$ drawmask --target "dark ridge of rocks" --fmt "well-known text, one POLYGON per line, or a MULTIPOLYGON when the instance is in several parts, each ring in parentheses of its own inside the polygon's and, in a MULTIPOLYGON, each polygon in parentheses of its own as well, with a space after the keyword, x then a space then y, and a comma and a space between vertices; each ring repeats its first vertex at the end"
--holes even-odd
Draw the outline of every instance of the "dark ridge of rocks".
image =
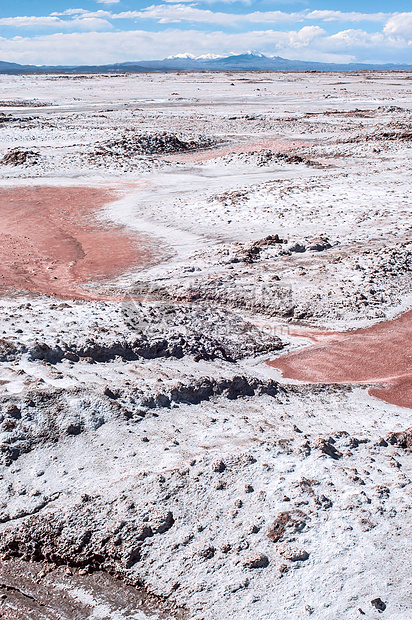
MULTIPOLYGON (((239 376, 235 376, 230 379, 223 379, 217 380, 207 377, 197 381, 189 386, 180 383, 169 392, 162 395, 162 401, 169 398, 169 402, 197 404, 212 397, 221 396, 230 400, 234 400, 243 396, 252 396, 266 394, 270 396, 276 396, 280 389, 279 384, 272 380, 261 380, 251 377, 239 376)), ((156 406, 156 398, 148 404, 143 405, 151 407, 156 406)))
MULTIPOLYGON (((27 346, 30 360, 44 360, 55 365, 65 359, 74 363, 84 361, 104 363, 119 357, 128 361, 140 359, 173 358, 180 359, 186 356, 194 356, 197 362, 201 359, 214 360, 217 356, 230 362, 259 353, 267 353, 283 349, 283 344, 277 336, 266 333, 247 321, 229 311, 199 304, 181 307, 165 303, 161 304, 146 306, 132 300, 122 303, 121 312, 124 323, 124 329, 102 330, 94 330, 83 336, 79 334, 76 341, 38 342, 27 346)), ((8 340, 2 340, 0 344, 0 359, 12 361, 21 351, 19 347, 8 340)))
POLYGON ((123 155, 127 154, 144 155, 159 155, 173 153, 186 152, 201 149, 209 148, 216 144, 216 139, 201 136, 196 139, 185 140, 174 134, 163 133, 139 135, 139 134, 125 136, 119 140, 102 143, 97 146, 94 153, 96 155, 123 155))
MULTIPOLYGON (((251 342, 242 347, 233 347, 225 338, 223 346, 219 340, 199 336, 188 338, 178 335, 146 341, 137 339, 129 342, 114 342, 109 344, 99 343, 90 338, 88 343, 83 345, 69 345, 67 349, 55 344, 37 343, 28 349, 30 360, 44 360, 50 363, 55 364, 67 359, 74 363, 82 360, 90 362, 104 363, 119 357, 128 361, 136 360, 142 358, 146 359, 167 358, 171 357, 180 359, 187 355, 193 355, 195 361, 206 360, 212 361, 218 357, 232 363, 236 360, 249 354, 281 350, 283 346, 279 338, 272 336, 267 336, 267 343, 251 342)), ((9 356, 14 356, 13 349, 10 349, 9 356)))
POLYGON ((338 140, 338 142, 355 143, 377 141, 398 141, 407 142, 412 140, 412 129, 410 123, 400 122, 392 122, 385 125, 378 126, 373 132, 354 136, 343 140, 338 140))
POLYGON ((340 110, 328 110, 321 113, 317 112, 308 112, 304 115, 308 117, 321 115, 324 116, 338 116, 352 118, 352 117, 359 118, 371 118, 375 117, 379 113, 392 113, 396 112, 398 113, 405 112, 405 109, 398 106, 381 105, 374 109, 365 109, 363 110, 356 108, 353 110, 346 111, 340 110))
POLYGON ((399 113, 407 111, 405 108, 393 105, 381 105, 376 108, 376 111, 388 113, 392 113, 395 112, 399 113))
POLYGON ((188 385, 179 382, 172 388, 164 392, 158 392, 152 395, 142 396, 141 403, 141 407, 149 409, 170 407, 172 403, 196 405, 215 397, 222 397, 231 400, 246 396, 250 397, 257 396, 264 394, 274 397, 283 390, 278 383, 272 380, 260 380, 253 377, 238 376, 234 376, 229 379, 214 379, 209 377, 205 377, 195 381, 188 385))
POLYGON ((412 131, 383 131, 370 136, 366 136, 365 140, 372 140, 370 139, 381 140, 391 140, 412 141, 412 131))
POLYGON ((0 160, 0 164, 5 165, 15 166, 26 165, 34 165, 38 163, 40 155, 37 151, 25 150, 20 148, 16 148, 11 150, 0 160))
POLYGON ((2 113, 0 113, 0 124, 6 123, 15 120, 17 120, 13 118, 15 117, 7 116, 6 114, 2 113))
POLYGON ((297 242, 288 247, 289 252, 296 253, 305 253, 306 251, 306 247, 303 243, 297 242))
POLYGON ((54 105, 53 103, 49 102, 44 102, 34 99, 36 100, 4 100, 0 101, 0 107, 36 107, 38 108, 42 107, 46 107, 54 105))
POLYGON ((250 155, 254 155, 257 156, 257 165, 261 167, 268 165, 273 162, 283 162, 289 164, 304 164, 307 166, 318 166, 322 167, 322 165, 317 162, 311 160, 301 156, 295 153, 279 152, 274 152, 270 150, 263 150, 250 153, 250 155))

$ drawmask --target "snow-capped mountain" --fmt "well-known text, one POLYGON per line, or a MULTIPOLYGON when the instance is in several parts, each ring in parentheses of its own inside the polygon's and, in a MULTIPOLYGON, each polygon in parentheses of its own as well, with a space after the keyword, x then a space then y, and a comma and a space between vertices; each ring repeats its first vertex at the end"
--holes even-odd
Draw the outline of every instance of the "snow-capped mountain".
POLYGON ((138 72, 197 71, 339 71, 374 70, 412 70, 412 65, 405 65, 383 64, 379 65, 369 64, 336 64, 284 59, 278 56, 269 56, 257 51, 248 51, 241 54, 232 53, 227 56, 221 56, 211 53, 207 53, 197 56, 189 52, 180 53, 161 60, 128 62, 106 65, 84 65, 72 67, 62 66, 47 66, 21 65, 5 62, 0 62, 0 73, 12 73, 16 74, 33 73, 105 73, 138 72))

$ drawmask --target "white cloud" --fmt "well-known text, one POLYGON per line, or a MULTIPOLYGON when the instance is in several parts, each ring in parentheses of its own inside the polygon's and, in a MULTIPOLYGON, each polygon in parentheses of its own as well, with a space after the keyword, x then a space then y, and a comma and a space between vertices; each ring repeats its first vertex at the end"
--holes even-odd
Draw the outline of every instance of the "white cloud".
POLYGON ((112 24, 106 20, 99 17, 91 17, 87 12, 84 16, 76 16, 72 19, 68 20, 63 20, 54 15, 42 17, 32 16, 26 16, 6 18, 0 18, 0 27, 3 26, 15 28, 26 28, 30 29, 49 28, 65 31, 65 30, 76 31, 80 30, 97 31, 112 29, 112 24))
POLYGON ((216 12, 206 9, 199 9, 192 5, 180 4, 169 5, 153 5, 146 8, 141 11, 129 11, 111 15, 113 19, 153 19, 161 23, 166 23, 191 22, 217 24, 229 26, 241 23, 276 23, 296 21, 295 17, 281 11, 267 12, 257 12, 246 14, 234 14, 230 13, 216 12))
POLYGON ((313 20, 329 22, 333 21, 350 22, 360 22, 364 21, 385 22, 393 13, 358 13, 354 12, 346 13, 339 11, 303 11, 292 13, 287 13, 283 11, 256 11, 246 14, 217 12, 206 9, 198 9, 195 3, 185 4, 185 0, 181 0, 178 4, 171 0, 165 0, 169 4, 152 5, 139 11, 127 11, 112 14, 112 19, 154 19, 163 24, 183 22, 184 21, 201 23, 218 24, 229 26, 244 23, 266 24, 297 23, 307 20, 313 20))
POLYGON ((39 17, 33 16, 20 16, 17 17, 0 18, 0 26, 6 26, 18 28, 25 27, 33 28, 34 27, 54 26, 59 25, 62 21, 58 17, 50 16, 39 17))
POLYGON ((112 16, 112 12, 100 9, 96 11, 90 11, 82 9, 68 9, 62 12, 55 12, 51 13, 51 16, 65 16, 88 17, 111 18, 112 16))
POLYGON ((88 13, 88 11, 80 8, 78 9, 72 8, 74 9, 68 9, 62 12, 52 12, 51 15, 54 16, 73 15, 88 13))
POLYGON ((96 0, 97 3, 106 4, 115 4, 121 1, 119 0, 96 0))
POLYGON ((299 31, 286 33, 288 36, 287 44, 288 43, 290 47, 297 48, 307 47, 312 44, 314 40, 327 34, 324 30, 318 26, 305 26, 299 31))
POLYGON ((98 18, 88 17, 81 17, 83 18, 73 20, 69 23, 67 23, 67 28, 71 30, 75 30, 100 31, 104 31, 113 28, 112 24, 106 20, 98 18))
POLYGON ((385 13, 369 13, 349 12, 345 12, 330 10, 314 10, 305 14, 305 18, 324 21, 357 22, 367 21, 378 22, 385 22, 391 14, 385 13))
MULTIPOLYGON (((62 12, 53 12, 50 16, 38 17, 20 17, 4 18, 0 21, 0 25, 12 27, 55 27, 61 25, 63 30, 70 30, 69 24, 73 24, 73 30, 77 30, 79 25, 78 20, 94 19, 105 20, 106 29, 110 21, 123 20, 134 20, 151 19, 163 24, 174 23, 197 23, 212 24, 230 27, 246 26, 250 24, 283 24, 302 23, 306 21, 329 22, 335 21, 348 22, 358 22, 367 20, 374 22, 387 22, 386 29, 400 34, 410 30, 410 14, 373 13, 369 14, 326 10, 305 11, 288 13, 283 11, 256 11, 244 14, 225 12, 218 12, 207 9, 198 9, 196 3, 172 2, 168 0, 167 4, 152 5, 140 10, 125 11, 116 13, 106 10, 89 11, 82 9, 68 9, 62 12)), ((96 22, 96 29, 101 31, 104 22, 96 22)))
POLYGON ((384 28, 384 33, 391 36, 400 37, 410 41, 412 40, 412 13, 410 12, 408 13, 400 13, 393 16, 389 19, 384 28))
POLYGON ((16 37, 12 39, 0 38, 0 58, 5 61, 38 64, 102 64, 147 59, 158 59, 186 51, 197 56, 205 53, 228 54, 232 52, 241 53, 248 49, 257 49, 268 55, 278 55, 288 58, 315 60, 329 62, 345 62, 359 60, 370 62, 391 62, 398 55, 399 61, 407 62, 410 55, 410 47, 406 41, 397 42, 395 46, 392 39, 381 33, 370 33, 360 30, 345 30, 329 37, 322 28, 315 26, 307 26, 299 30, 284 32, 272 30, 261 30, 239 33, 227 33, 222 31, 208 32, 171 29, 160 32, 149 32, 140 30, 123 32, 58 33, 31 38, 16 37))
POLYGON ((212 11, 207 9, 198 9, 194 3, 186 4, 182 2, 172 4, 172 0, 166 0, 169 4, 152 5, 139 11, 127 11, 111 15, 112 19, 153 19, 161 23, 168 23, 189 22, 219 24, 229 26, 244 23, 276 24, 281 23, 298 23, 307 20, 325 21, 358 22, 364 21, 383 22, 393 14, 376 13, 368 14, 352 12, 345 13, 340 11, 306 11, 289 13, 281 11, 257 11, 246 14, 238 14, 212 11))

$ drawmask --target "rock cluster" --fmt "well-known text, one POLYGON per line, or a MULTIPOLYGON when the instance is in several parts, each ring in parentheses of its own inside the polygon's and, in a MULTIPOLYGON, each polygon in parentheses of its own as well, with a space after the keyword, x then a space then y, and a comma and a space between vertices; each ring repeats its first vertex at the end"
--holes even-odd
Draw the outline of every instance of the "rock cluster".
POLYGON ((30 150, 25 150, 20 148, 16 148, 11 150, 0 160, 0 164, 5 165, 12 166, 33 165, 37 164, 40 156, 38 152, 30 150))

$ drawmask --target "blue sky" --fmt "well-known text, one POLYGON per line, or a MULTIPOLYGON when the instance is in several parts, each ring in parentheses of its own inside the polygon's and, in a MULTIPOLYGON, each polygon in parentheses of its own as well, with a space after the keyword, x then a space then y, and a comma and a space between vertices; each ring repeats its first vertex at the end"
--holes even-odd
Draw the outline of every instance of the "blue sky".
POLYGON ((412 65, 412 13, 410 0, 401 0, 390 3, 378 0, 373 3, 363 0, 331 1, 323 0, 285 0, 278 2, 267 0, 153 0, 148 2, 132 0, 39 0, 2 0, 0 4, 0 60, 27 64, 98 64, 160 58, 185 53, 197 56, 206 54, 225 55, 253 50, 286 58, 333 62, 406 62, 412 65))

